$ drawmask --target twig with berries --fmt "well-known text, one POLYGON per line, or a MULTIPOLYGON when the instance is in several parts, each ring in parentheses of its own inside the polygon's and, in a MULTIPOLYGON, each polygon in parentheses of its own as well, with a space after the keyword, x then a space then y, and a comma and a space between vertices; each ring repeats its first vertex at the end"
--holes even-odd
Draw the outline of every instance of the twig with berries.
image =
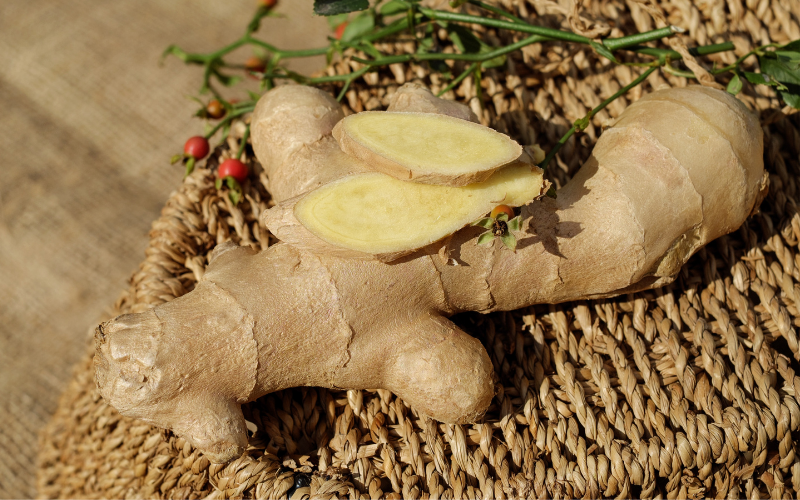
MULTIPOLYGON (((645 45, 681 33, 682 28, 671 26, 621 37, 593 40, 575 33, 531 23, 477 0, 451 0, 452 7, 470 6, 455 12, 427 8, 417 0, 379 0, 370 5, 369 0, 319 0, 315 2, 315 13, 328 16, 334 35, 329 37, 327 46, 302 50, 282 50, 255 36, 263 18, 272 16, 277 0, 261 0, 261 4, 239 39, 210 54, 190 53, 173 44, 163 53, 205 68, 200 93, 211 93, 213 97, 197 114, 204 118, 220 121, 203 136, 207 140, 222 129, 223 141, 235 120, 253 111, 260 95, 250 92, 248 101, 238 102, 225 100, 215 85, 234 86, 244 78, 230 71, 244 71, 245 75, 259 79, 263 90, 272 89, 277 79, 289 79, 307 85, 340 84, 337 100, 342 99, 352 83, 358 78, 392 64, 414 62, 427 64, 450 82, 439 94, 445 93, 470 76, 474 79, 478 100, 482 103, 484 98, 481 90, 482 72, 487 69, 505 66, 509 55, 529 45, 547 42, 588 45, 597 54, 613 63, 647 68, 642 74, 574 123, 570 129, 537 165, 544 169, 571 136, 584 130, 596 113, 659 70, 692 78, 697 75, 673 66, 684 58, 678 51, 645 45), (343 55, 346 48, 358 51, 350 59, 363 65, 350 73, 312 77, 300 74, 280 65, 288 59, 325 55, 329 62, 336 54, 343 55), (521 38, 510 45, 489 46, 470 26, 518 33, 521 38), (380 51, 377 42, 394 39, 405 34, 406 39, 413 40, 414 50, 403 54, 387 54, 380 51), (243 65, 225 61, 231 53, 246 46, 265 52, 260 56, 252 57, 243 65), (451 44, 454 50, 441 50, 444 42, 451 44), (451 71, 459 66, 466 67, 459 75, 451 71), (624 51, 633 56, 626 60, 619 57, 624 51)), ((800 40, 783 46, 767 45, 755 49, 729 66, 713 69, 712 75, 731 73, 728 91, 733 94, 740 92, 744 81, 773 86, 788 105, 800 109, 800 62, 800 40), (744 61, 751 56, 757 56, 762 73, 744 72, 744 61)), ((706 56, 735 49, 732 42, 689 48, 691 56, 706 56)), ((202 156, 186 151, 176 156, 173 161, 185 160, 187 175, 202 156)), ((513 236, 507 231, 504 241, 514 243, 513 236)), ((511 223, 514 218, 504 221, 495 218, 493 223, 511 223)))

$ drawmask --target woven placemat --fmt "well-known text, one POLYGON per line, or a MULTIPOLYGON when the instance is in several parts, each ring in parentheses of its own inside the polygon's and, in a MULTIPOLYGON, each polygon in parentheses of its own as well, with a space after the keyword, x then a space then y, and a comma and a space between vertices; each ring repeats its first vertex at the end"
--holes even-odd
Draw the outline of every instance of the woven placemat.
MULTIPOLYGON (((795 497, 800 495, 800 467, 795 442, 800 426, 800 351, 796 329, 800 324, 800 225, 795 178, 800 171, 800 120, 784 114, 770 92, 747 88, 739 98, 760 113, 765 133, 765 162, 771 178, 770 193, 760 209, 739 231, 717 240, 693 257, 670 287, 613 299, 534 307, 507 313, 457 315, 453 321, 484 343, 499 378, 497 394, 483 422, 471 425, 445 425, 421 417, 388 391, 337 391, 313 388, 292 389, 265 396, 243 408, 251 433, 246 455, 226 465, 213 465, 180 437, 120 415, 104 404, 96 391, 90 353, 80 365, 42 439, 38 485, 41 497, 142 497, 439 498, 576 497, 795 497)), ((208 251, 227 239, 262 250, 275 240, 256 220, 270 203, 264 176, 245 185, 246 199, 236 207, 213 184, 215 167, 236 148, 243 127, 234 127, 232 137, 174 193, 153 225, 147 256, 116 308, 118 312, 138 312, 188 292, 203 272, 208 251)), ((484 72, 482 102, 468 78, 449 96, 469 104, 483 121, 525 143, 552 146, 574 121, 637 75, 639 68, 615 66, 585 49, 552 43, 529 47, 508 60, 506 69, 484 72)), ((611 26, 610 36, 652 29, 660 17, 687 29, 687 45, 733 40, 737 53, 714 56, 716 63, 730 63, 757 45, 800 38, 800 3, 795 1, 675 0, 657 5, 634 1, 586 2, 582 15, 586 26, 611 26)), ((686 86, 684 78, 655 73, 643 85, 598 114, 584 134, 568 143, 548 172, 557 186, 564 183, 588 155, 602 127, 644 92, 666 85, 686 86)), ((398 65, 356 81, 343 99, 349 112, 383 108, 399 84, 415 80, 437 90, 445 84, 424 66, 398 65)), ((500 2, 518 16, 543 24, 566 28, 570 2, 500 2)), ((345 73, 359 64, 345 61, 327 68, 328 73, 345 73)), ((488 40, 508 36, 489 31, 488 40)))

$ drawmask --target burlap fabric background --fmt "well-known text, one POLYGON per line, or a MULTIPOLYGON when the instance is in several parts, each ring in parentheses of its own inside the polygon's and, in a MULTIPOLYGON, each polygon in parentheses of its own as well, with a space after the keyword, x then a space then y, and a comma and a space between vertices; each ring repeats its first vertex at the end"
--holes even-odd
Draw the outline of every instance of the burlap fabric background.
MULTIPOLYGON (((469 498, 607 496, 634 497, 791 497, 800 495, 800 469, 795 442, 800 425, 800 349, 795 328, 800 325, 799 216, 795 199, 800 143, 797 115, 785 118, 770 93, 747 88, 741 99, 760 113, 765 131, 765 159, 773 188, 760 213, 737 232, 710 245, 690 262, 672 287, 611 300, 536 307, 511 313, 460 316, 456 321, 485 344, 499 376, 498 392, 484 422, 463 426, 441 425, 421 417, 387 391, 333 391, 305 388, 272 394, 244 407, 251 435, 249 452, 228 465, 213 465, 179 437, 118 415, 96 396, 88 352, 76 373, 44 437, 38 481, 42 496, 87 497, 343 497, 469 498)), ((469 103, 483 120, 525 142, 551 146, 571 122, 632 78, 638 70, 625 67, 611 68, 589 51, 546 46, 525 49, 504 71, 488 71, 484 79, 484 110, 479 104, 469 79, 451 96, 469 103)), ((248 203, 235 207, 213 189, 213 168, 228 152, 223 148, 172 195, 154 226, 147 256, 116 310, 138 311, 187 292, 202 272, 208 250, 226 239, 262 248, 274 241, 255 222, 269 200, 260 182, 247 185, 248 203)), ((790 0, 673 2, 659 2, 671 23, 687 28, 689 44, 732 39, 741 55, 754 45, 800 38, 800 4, 790 0)), ((416 79, 435 88, 442 82, 428 76, 423 66, 399 66, 357 82, 344 101, 354 111, 383 107, 396 84, 416 79)), ((683 78, 655 74, 645 86, 607 108, 580 139, 563 150, 562 160, 550 171, 557 183, 564 183, 588 153, 602 127, 642 92, 665 85, 685 85, 683 78)), ((653 19, 636 1, 586 2, 588 18, 609 21, 624 34, 653 28, 653 19)), ((529 1, 516 3, 517 13, 557 27, 564 24, 570 2, 529 1)), ((329 72, 345 72, 350 68, 338 64, 329 72)), ((718 62, 731 62, 733 55, 717 56, 718 62)))
MULTIPOLYGON (((212 0, 146 0, 131 2, 88 0, 2 0, 0 8, 0 282, 0 498, 33 497, 38 433, 52 414, 77 361, 84 354, 90 328, 109 309, 144 253, 150 226, 170 192, 180 184, 181 168, 168 166, 169 157, 180 150, 186 137, 202 132, 202 123, 191 118, 195 105, 183 96, 197 92, 199 73, 174 59, 158 67, 159 54, 172 42, 197 51, 210 51, 236 38, 256 7, 255 0, 224 2, 212 0)), ((273 41, 288 48, 324 44, 327 23, 310 15, 311 1, 290 0, 279 7, 290 18, 264 21, 273 41)), ((320 66, 321 60, 300 63, 305 70, 320 66)))

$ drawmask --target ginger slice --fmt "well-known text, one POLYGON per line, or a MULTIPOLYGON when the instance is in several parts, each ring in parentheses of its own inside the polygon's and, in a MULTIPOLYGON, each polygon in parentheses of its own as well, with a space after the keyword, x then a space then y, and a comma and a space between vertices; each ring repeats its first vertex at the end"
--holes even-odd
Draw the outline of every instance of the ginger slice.
POLYGON ((455 186, 463 186, 488 179, 499 168, 519 158, 522 152, 521 146, 507 136, 487 127, 451 116, 429 113, 363 112, 349 116, 338 123, 332 132, 343 151, 364 161, 374 169, 402 180, 413 180, 417 182, 455 186))
POLYGON ((542 170, 537 167, 521 163, 516 163, 497 172, 486 181, 462 187, 431 185, 398 180, 380 173, 355 174, 325 185, 303 196, 264 212, 264 224, 280 239, 295 246, 333 255, 390 261, 433 243, 453 233, 491 211, 498 204, 520 206, 529 202, 541 195, 543 180, 542 170))

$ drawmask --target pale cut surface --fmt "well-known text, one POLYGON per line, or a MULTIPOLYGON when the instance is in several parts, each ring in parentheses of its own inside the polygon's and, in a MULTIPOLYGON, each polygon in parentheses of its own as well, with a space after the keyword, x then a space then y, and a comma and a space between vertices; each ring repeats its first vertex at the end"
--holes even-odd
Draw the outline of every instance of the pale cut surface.
POLYGON ((365 112, 349 116, 336 125, 333 132, 343 151, 364 161, 374 169, 400 179, 441 185, 460 186, 485 180, 496 170, 520 157, 523 148, 507 136, 484 126, 447 115, 426 113, 365 112))
POLYGON ((294 215, 306 229, 324 241, 337 246, 374 255, 392 253, 418 249, 449 235, 483 215, 499 204, 518 206, 525 204, 540 195, 543 179, 541 170, 526 164, 515 164, 499 171, 486 181, 462 187, 440 186, 403 181, 378 173, 357 174, 324 186, 304 197, 294 206, 294 215))

